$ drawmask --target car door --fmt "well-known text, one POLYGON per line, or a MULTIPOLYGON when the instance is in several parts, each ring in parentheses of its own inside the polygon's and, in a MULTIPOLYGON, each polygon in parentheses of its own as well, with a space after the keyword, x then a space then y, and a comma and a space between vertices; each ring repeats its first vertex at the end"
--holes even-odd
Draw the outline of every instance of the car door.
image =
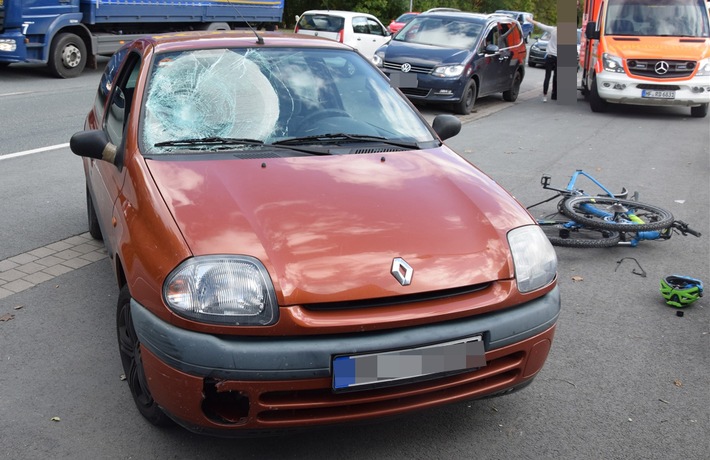
POLYGON ((390 36, 383 25, 375 17, 361 16, 352 17, 353 39, 354 44, 350 44, 359 51, 364 56, 370 59, 374 56, 375 51, 389 40, 390 36))
POLYGON ((141 58, 137 52, 128 52, 120 66, 120 71, 113 81, 111 89, 101 125, 110 142, 117 147, 117 165, 103 160, 93 159, 88 160, 88 183, 94 208, 98 218, 109 255, 113 256, 115 237, 111 230, 113 226, 112 222, 116 212, 121 212, 115 209, 116 202, 124 183, 126 169, 120 166, 126 161, 125 155, 125 139, 130 128, 130 113, 134 97, 135 83, 140 66, 141 58))
POLYGON ((478 73, 480 81, 478 95, 483 96, 496 92, 500 86, 501 70, 505 65, 500 50, 495 53, 488 53, 485 48, 489 45, 493 45, 498 46, 500 37, 499 29, 497 23, 489 23, 486 28, 478 52, 478 73))

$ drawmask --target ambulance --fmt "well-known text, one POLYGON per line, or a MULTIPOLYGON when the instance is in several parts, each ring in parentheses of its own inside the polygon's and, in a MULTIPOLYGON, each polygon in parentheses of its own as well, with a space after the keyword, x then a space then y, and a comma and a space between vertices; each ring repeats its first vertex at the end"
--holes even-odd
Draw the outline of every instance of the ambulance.
POLYGON ((692 117, 706 117, 710 100, 710 21, 707 0, 586 0, 583 17, 584 35, 580 49, 581 89, 593 112, 604 112, 612 104, 623 104, 657 106, 688 106, 692 117))

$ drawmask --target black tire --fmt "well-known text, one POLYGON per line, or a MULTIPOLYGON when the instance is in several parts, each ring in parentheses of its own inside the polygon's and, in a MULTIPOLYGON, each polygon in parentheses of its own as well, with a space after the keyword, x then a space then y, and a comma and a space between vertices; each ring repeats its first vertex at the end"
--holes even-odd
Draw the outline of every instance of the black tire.
POLYGON ((602 99, 598 93, 596 78, 593 78, 591 90, 589 97, 589 101, 591 110, 596 113, 602 113, 607 111, 608 107, 608 103, 603 99, 602 99))
POLYGON ((672 213, 662 208, 634 201, 607 197, 576 196, 562 200, 559 206, 559 211, 574 221, 588 227, 622 232, 631 232, 666 229, 670 227, 674 220, 672 213), (583 209, 582 205, 590 205, 615 217, 602 218, 591 214, 583 209), (623 213, 623 208, 635 210, 636 216, 642 219, 645 223, 636 223, 627 219, 623 213))
POLYGON ((703 118, 707 116, 708 112, 708 108, 710 104, 706 103, 695 107, 691 107, 691 116, 695 118, 703 118))
POLYGON ((96 240, 103 240, 102 234, 91 196, 87 185, 86 192, 86 199, 88 222, 88 226, 89 232, 92 238, 96 240))
POLYGON ((603 248, 615 246, 621 241, 621 234, 615 231, 596 229, 584 227, 568 229, 563 225, 568 221, 560 221, 540 220, 539 224, 553 246, 580 248, 603 248))
POLYGON ((124 373, 136 406, 143 417, 156 426, 169 426, 175 424, 162 410, 153 399, 148 388, 141 359, 141 346, 134 327, 131 316, 130 303, 131 297, 127 286, 123 286, 120 292, 117 307, 117 333, 119 349, 124 373))
POLYGON ((521 84, 522 80, 522 76, 520 72, 516 70, 516 72, 511 83, 510 89, 502 93, 504 101, 512 102, 516 101, 517 97, 518 97, 521 84))
POLYGON ((54 39, 50 51, 48 64, 50 72, 55 76, 61 78, 71 78, 80 75, 87 63, 87 54, 86 45, 80 37, 71 33, 60 33, 54 39))
POLYGON ((477 87, 476 82, 471 78, 466 85, 463 91, 461 100, 454 104, 454 112, 458 114, 465 115, 470 114, 474 107, 477 96, 477 87))
POLYGON ((528 66, 534 68, 536 67, 536 64, 533 62, 529 60, 528 61, 528 66))

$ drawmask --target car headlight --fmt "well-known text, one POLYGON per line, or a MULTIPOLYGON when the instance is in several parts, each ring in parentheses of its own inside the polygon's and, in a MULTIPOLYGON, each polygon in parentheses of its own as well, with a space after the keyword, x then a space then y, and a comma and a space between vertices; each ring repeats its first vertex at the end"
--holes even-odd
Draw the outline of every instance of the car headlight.
POLYGON ((707 59, 703 59, 698 62, 698 70, 696 76, 709 76, 710 74, 710 58, 705 58, 707 59))
POLYGON ((532 225, 514 229, 508 233, 508 241, 510 246, 515 268, 515 276, 519 291, 523 293, 530 292, 545 286, 554 281, 557 271, 557 259, 555 250, 540 227, 532 225))
POLYGON ((236 325, 269 325, 278 321, 278 307, 272 282, 264 266, 255 258, 246 256, 212 255, 189 259, 182 263, 166 278, 163 289, 163 296, 168 307, 179 315, 202 322, 236 325))
POLYGON ((377 67, 382 68, 384 65, 384 53, 381 54, 375 53, 372 58, 371 60, 377 67))
POLYGON ((439 77, 457 77, 461 75, 465 69, 465 65, 451 65, 449 66, 439 66, 434 68, 432 75, 439 77))
POLYGON ((625 73, 623 65, 622 59, 614 55, 607 53, 603 53, 603 64, 604 70, 611 72, 620 73, 625 73))

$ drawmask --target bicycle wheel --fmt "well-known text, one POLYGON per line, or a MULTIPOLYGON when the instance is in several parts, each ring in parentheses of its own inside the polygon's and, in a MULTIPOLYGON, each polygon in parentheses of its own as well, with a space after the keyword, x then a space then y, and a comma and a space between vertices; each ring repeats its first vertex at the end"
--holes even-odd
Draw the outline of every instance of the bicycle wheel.
POLYGON ((540 220, 538 223, 553 246, 580 248, 602 248, 611 247, 617 245, 621 239, 621 233, 614 231, 588 227, 576 226, 570 228, 566 225, 570 221, 540 220))
POLYGON ((670 227, 674 220, 673 216, 669 211, 655 206, 628 200, 606 197, 577 196, 562 200, 559 205, 559 211, 572 220, 584 226, 588 227, 625 232, 632 232, 652 230, 659 230, 670 227), (644 223, 633 222, 629 217, 631 212, 644 223))

